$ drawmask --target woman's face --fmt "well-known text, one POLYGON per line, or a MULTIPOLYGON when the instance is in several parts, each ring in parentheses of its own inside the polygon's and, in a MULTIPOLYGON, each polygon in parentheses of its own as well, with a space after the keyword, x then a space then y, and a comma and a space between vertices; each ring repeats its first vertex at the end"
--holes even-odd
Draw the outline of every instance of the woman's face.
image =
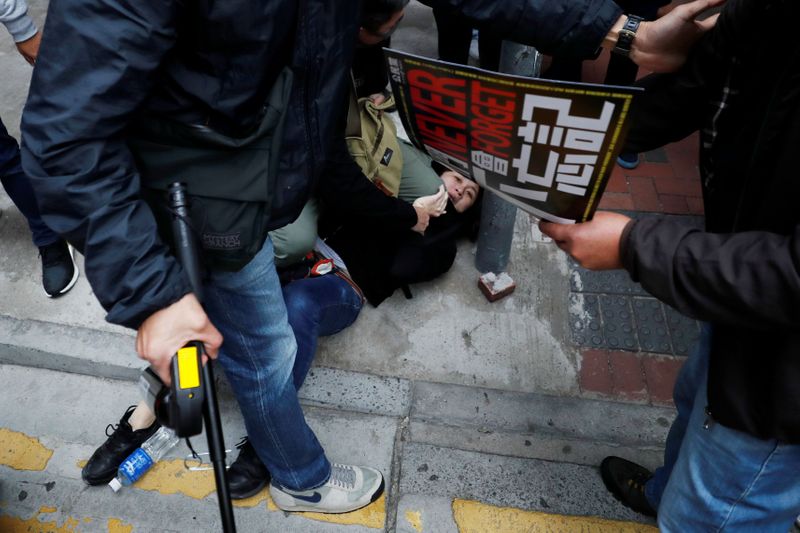
POLYGON ((452 170, 447 170, 441 176, 449 197, 455 208, 460 214, 473 205, 477 197, 479 191, 479 187, 477 183, 452 170))

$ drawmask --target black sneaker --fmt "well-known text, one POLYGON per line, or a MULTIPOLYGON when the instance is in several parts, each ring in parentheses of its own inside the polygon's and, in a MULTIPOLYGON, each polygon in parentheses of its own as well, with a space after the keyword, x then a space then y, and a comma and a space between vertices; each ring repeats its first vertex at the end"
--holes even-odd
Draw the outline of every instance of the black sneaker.
POLYGON ((608 456, 601 462, 600 469, 602 479, 606 487, 619 502, 637 512, 652 517, 656 517, 656 510, 652 508, 645 495, 644 491, 645 485, 654 475, 645 468, 630 461, 614 456, 608 456))
POLYGON ((71 289, 77 281, 79 274, 74 258, 74 250, 66 241, 60 240, 52 244, 40 247, 39 249, 42 262, 42 280, 44 289, 47 296, 52 298, 62 295, 71 289))
POLYGON ((160 424, 156 421, 149 427, 133 431, 128 421, 136 406, 132 405, 128 408, 117 426, 109 424, 106 429, 106 434, 109 438, 96 450, 81 471, 82 478, 90 486, 106 484, 115 477, 120 464, 137 448, 142 444, 160 428, 160 424))
POLYGON ((248 498, 258 493, 266 486, 270 479, 270 474, 259 458, 249 439, 245 436, 236 446, 239 450, 239 455, 228 471, 228 477, 231 499, 243 499, 248 498))

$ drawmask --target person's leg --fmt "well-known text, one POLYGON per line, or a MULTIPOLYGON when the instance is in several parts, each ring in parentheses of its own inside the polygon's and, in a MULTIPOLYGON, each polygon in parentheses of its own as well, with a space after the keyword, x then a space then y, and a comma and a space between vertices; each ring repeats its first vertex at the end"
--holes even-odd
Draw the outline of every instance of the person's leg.
POLYGON ((435 194, 443 183, 431 166, 431 158, 425 153, 405 141, 399 141, 403 159, 403 165, 398 197, 411 204, 419 197, 435 194))
POLYGON ((612 495, 628 507, 637 512, 650 516, 656 515, 662 495, 680 451, 697 392, 707 379, 708 360, 711 338, 711 327, 705 324, 702 329, 700 338, 680 371, 673 390, 673 397, 677 410, 677 415, 670 428, 666 442, 663 465, 653 473, 640 465, 622 458, 611 456, 605 458, 600 465, 601 478, 612 495))
POLYGON ((295 387, 298 391, 305 379, 316 351, 318 337, 332 335, 351 325, 357 317, 363 304, 362 296, 347 281, 335 274, 330 274, 322 276, 307 278, 291 282, 283 288, 284 300, 286 304, 289 323, 294 333, 297 344, 297 353, 293 370, 293 380, 295 387))
POLYGON ((282 485, 299 491, 324 484, 331 473, 331 466, 313 432, 306 423, 291 376, 295 359, 296 345, 293 333, 287 322, 286 310, 274 265, 272 242, 268 239, 260 253, 240 272, 217 272, 212 274, 206 289, 205 307, 211 320, 224 336, 224 342, 220 350, 219 361, 224 369, 241 408, 248 434, 259 456, 272 475, 282 485))
POLYGON ((5 190, 15 205, 25 217, 31 230, 33 243, 38 247, 42 247, 53 244, 60 240, 60 236, 46 226, 40 215, 34 192, 27 177, 22 171, 19 148, 16 140, 9 135, 1 119, 0 120, 0 180, 5 190))
POLYGON ((707 380, 712 332, 711 325, 703 324, 699 340, 692 350, 680 371, 673 389, 673 400, 678 414, 670 427, 665 445, 664 458, 664 464, 655 471, 653 476, 645 486, 645 496, 654 509, 659 509, 661 498, 679 454, 693 408, 698 391, 705 386, 707 380))
POLYGON ((289 266, 301 260, 314 247, 318 234, 317 224, 319 211, 316 198, 310 198, 296 220, 288 225, 270 232, 270 238, 273 244, 276 266, 280 268, 289 266))
POLYGON ((486 30, 479 30, 479 61, 480 67, 487 70, 498 71, 502 48, 502 40, 486 30))
POLYGON ((659 528, 664 533, 721 531, 732 532, 786 532, 800 511, 800 480, 797 475, 800 470, 800 445, 783 445, 774 440, 763 440, 718 424, 704 413, 707 402, 705 381, 695 397, 694 407, 683 437, 683 443, 663 494, 658 512, 659 528))
POLYGON ((469 21, 450 10, 445 9, 435 8, 433 11, 437 27, 439 59, 450 62, 467 65, 469 58, 469 49, 472 38, 472 26, 469 21))

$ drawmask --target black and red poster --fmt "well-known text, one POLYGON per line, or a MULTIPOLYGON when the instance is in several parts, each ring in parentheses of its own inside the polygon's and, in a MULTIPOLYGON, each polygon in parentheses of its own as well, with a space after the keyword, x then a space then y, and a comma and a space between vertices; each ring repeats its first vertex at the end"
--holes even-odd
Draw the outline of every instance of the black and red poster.
POLYGON ((392 88, 405 129, 411 141, 435 160, 470 177, 507 200, 535 216, 563 223, 591 220, 624 139, 626 120, 633 96, 639 90, 631 88, 557 82, 507 75, 415 56, 392 50, 386 50, 392 88))

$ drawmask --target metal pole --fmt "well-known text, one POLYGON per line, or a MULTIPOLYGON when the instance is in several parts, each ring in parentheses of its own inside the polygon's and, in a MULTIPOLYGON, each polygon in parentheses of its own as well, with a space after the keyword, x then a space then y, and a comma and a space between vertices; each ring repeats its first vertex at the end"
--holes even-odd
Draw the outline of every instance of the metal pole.
MULTIPOLYGON (((482 273, 498 273, 505 272, 509 260, 517 208, 489 191, 485 191, 483 199, 479 234, 475 262, 476 269, 482 273)), ((531 77, 539 77, 541 65, 541 56, 535 48, 507 41, 503 41, 500 63, 500 72, 531 77)))

